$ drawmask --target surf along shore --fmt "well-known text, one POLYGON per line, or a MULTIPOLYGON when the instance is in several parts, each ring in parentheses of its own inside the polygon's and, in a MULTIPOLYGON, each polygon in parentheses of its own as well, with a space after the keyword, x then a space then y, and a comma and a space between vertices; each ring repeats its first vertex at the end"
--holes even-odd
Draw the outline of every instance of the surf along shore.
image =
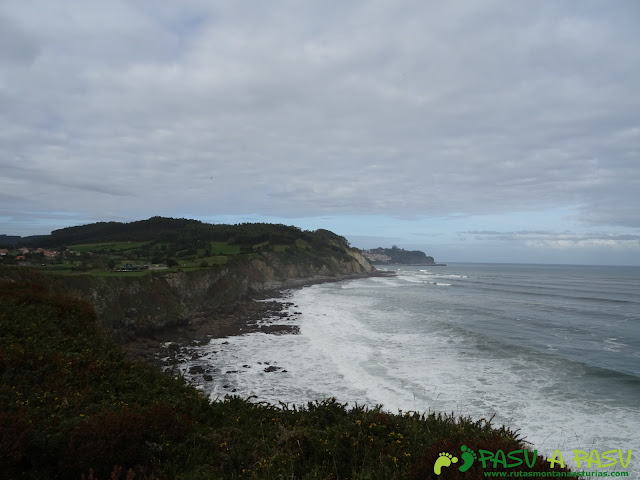
POLYGON ((195 347, 207 344, 211 339, 232 337, 257 332, 278 335, 299 333, 299 327, 291 322, 283 323, 278 321, 285 318, 291 320, 301 313, 295 310, 297 306, 287 300, 292 290, 303 288, 318 284, 340 282, 363 278, 396 276, 395 272, 380 270, 375 270, 368 273, 347 275, 289 279, 277 287, 249 294, 246 298, 221 305, 207 318, 196 319, 186 324, 176 325, 137 336, 125 342, 123 348, 131 358, 144 360, 163 369, 171 369, 193 357, 195 347))

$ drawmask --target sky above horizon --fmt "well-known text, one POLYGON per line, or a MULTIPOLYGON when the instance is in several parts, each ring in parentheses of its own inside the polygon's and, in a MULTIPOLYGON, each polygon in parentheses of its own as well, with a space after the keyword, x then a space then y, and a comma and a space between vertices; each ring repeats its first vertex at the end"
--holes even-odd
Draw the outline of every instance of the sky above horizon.
POLYGON ((157 215, 229 223, 252 221, 292 224, 305 229, 326 228, 345 236, 357 247, 397 246, 423 250, 441 261, 614 264, 640 265, 640 3, 634 0, 513 2, 509 0, 441 1, 430 0, 314 1, 87 1, 2 0, 0 12, 0 235, 48 234, 52 229, 101 221, 133 221, 157 215))

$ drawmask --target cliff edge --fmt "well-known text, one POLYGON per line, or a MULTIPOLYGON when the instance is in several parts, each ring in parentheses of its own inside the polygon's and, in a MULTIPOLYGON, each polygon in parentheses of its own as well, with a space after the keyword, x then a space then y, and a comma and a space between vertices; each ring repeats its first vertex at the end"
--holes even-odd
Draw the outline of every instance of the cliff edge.
POLYGON ((346 239, 326 230, 310 232, 280 225, 250 224, 235 226, 208 225, 193 221, 154 218, 135 224, 95 224, 53 232, 51 238, 41 237, 38 242, 58 248, 61 241, 65 243, 64 252, 82 253, 75 262, 83 267, 62 272, 57 264, 48 264, 30 268, 23 266, 0 266, 0 278, 42 283, 51 289, 90 301, 95 307, 101 323, 124 342, 143 335, 153 337, 176 328, 198 329, 202 324, 208 324, 210 333, 222 333, 229 323, 239 322, 235 313, 246 309, 246 303, 255 298, 263 298, 277 291, 321 282, 375 275, 376 269, 359 251, 350 247, 346 239), (178 259, 170 269, 166 264, 154 269, 148 267, 147 260, 162 253, 178 259), (133 269, 118 268, 120 264, 130 265, 135 261, 140 266, 133 269), (100 267, 110 263, 110 268, 100 267))
POLYGON ((424 252, 416 250, 412 251, 405 250, 394 245, 392 248, 385 248, 381 247, 363 251, 362 253, 371 263, 378 264, 414 265, 437 266, 447 266, 444 264, 436 263, 433 257, 427 256, 424 252))

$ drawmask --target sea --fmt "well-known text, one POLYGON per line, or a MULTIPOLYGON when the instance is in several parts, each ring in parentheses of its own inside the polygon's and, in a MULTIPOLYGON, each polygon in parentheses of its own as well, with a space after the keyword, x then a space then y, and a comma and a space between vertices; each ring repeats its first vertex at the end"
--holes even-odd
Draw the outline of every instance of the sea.
POLYGON ((533 449, 548 456, 561 454, 565 464, 578 470, 588 470, 584 461, 579 469, 572 460, 576 450, 600 455, 609 450, 620 450, 626 462, 629 449, 633 453, 626 469, 618 465, 600 469, 592 462, 590 471, 629 472, 629 478, 640 478, 640 267, 456 263, 445 266, 385 266, 395 277, 376 277, 315 285, 287 292, 291 317, 277 321, 298 325, 300 334, 276 335, 258 333, 213 340, 198 348, 198 355, 181 366, 184 376, 194 364, 208 368, 214 380, 207 382, 194 375, 190 379, 213 399, 234 395, 275 404, 300 404, 332 397, 353 405, 382 405, 384 410, 452 413, 477 420, 493 418, 493 424, 517 430, 533 449))

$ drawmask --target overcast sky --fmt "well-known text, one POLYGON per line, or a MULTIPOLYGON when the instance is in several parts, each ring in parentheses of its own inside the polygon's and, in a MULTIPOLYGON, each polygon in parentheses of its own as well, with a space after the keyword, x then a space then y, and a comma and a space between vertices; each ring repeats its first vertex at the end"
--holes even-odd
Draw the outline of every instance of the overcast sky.
POLYGON ((463 1, 397 0, 357 1, 173 1, 1 0, 0 9, 0 234, 43 234, 60 227, 107 220, 132 221, 156 215, 195 218, 210 222, 268 221, 334 230, 361 248, 396 245, 424 250, 441 261, 489 261, 565 263, 640 263, 640 1, 484 0, 463 1))

